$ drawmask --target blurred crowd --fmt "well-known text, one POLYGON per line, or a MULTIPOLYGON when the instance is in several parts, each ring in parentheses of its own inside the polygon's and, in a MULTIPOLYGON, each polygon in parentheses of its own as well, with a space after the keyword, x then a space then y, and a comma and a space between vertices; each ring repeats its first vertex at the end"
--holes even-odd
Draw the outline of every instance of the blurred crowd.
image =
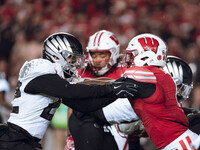
POLYGON ((5 73, 12 89, 14 89, 16 85, 19 70, 24 62, 31 59, 41 57, 41 53, 43 49, 42 45, 45 38, 52 33, 61 31, 68 32, 75 35, 81 42, 84 48, 86 48, 89 36, 99 30, 104 29, 111 31, 116 34, 121 45, 121 51, 123 52, 128 44, 128 43, 135 35, 148 32, 160 36, 168 45, 169 50, 168 54, 177 56, 183 59, 191 66, 194 77, 194 88, 190 100, 185 103, 184 105, 198 109, 200 108, 200 27, 200 1, 198 0, 146 0, 94 0, 39 0, 0 0, 0 71, 5 73))

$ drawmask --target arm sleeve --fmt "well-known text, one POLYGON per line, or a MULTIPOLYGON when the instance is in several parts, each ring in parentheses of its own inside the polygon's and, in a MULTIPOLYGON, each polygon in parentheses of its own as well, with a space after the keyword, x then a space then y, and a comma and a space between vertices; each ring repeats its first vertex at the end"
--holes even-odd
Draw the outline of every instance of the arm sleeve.
POLYGON ((112 88, 111 84, 101 85, 93 85, 75 84, 71 84, 65 80, 60 78, 57 74, 47 74, 35 78, 29 82, 26 86, 24 91, 27 93, 34 94, 43 93, 52 96, 65 99, 70 99, 75 98, 80 99, 104 97, 113 96, 112 92, 112 88))
POLYGON ((74 110, 79 111, 77 112, 87 113, 95 111, 111 103, 117 99, 115 98, 100 98, 80 99, 72 98, 74 99, 62 99, 62 103, 68 106, 74 110))
POLYGON ((138 120, 139 119, 137 115, 135 113, 128 99, 118 99, 105 107, 96 111, 92 113, 93 116, 98 119, 106 125, 110 124, 109 125, 117 123, 126 123, 138 120))
POLYGON ((107 106, 103 108, 103 113, 107 121, 111 124, 118 123, 129 122, 134 121, 139 119, 135 112, 134 111, 128 99, 126 98, 120 98, 118 99, 112 103, 107 106))
MULTIPOLYGON (((96 114, 95 115, 99 117, 99 119, 105 122, 109 122, 110 124, 124 122, 128 120, 128 122, 135 120, 139 119, 138 118, 127 99, 120 99, 116 101, 115 100, 117 99, 113 98, 99 98, 81 99, 77 99, 71 98, 73 99, 63 99, 63 103, 68 106, 72 108, 77 111, 82 112, 88 112, 95 111, 99 108, 105 107, 100 111, 96 112, 96 114), (125 107, 123 112, 120 111, 122 111, 122 107, 125 107), (128 109, 128 113, 127 111, 128 109), (103 115, 102 113, 103 111, 103 115)), ((138 84, 138 93, 136 96, 136 98, 146 98, 150 96, 154 93, 156 89, 156 85, 151 83, 148 83, 140 82, 130 79, 126 79, 125 82, 134 82, 137 86, 138 84)))

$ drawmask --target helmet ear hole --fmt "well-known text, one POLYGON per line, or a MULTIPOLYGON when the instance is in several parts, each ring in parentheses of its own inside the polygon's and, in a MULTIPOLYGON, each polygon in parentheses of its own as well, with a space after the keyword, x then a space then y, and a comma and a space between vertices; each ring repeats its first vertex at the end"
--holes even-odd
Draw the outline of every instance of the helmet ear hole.
POLYGON ((144 61, 148 59, 150 57, 145 57, 140 60, 143 60, 144 61))
POLYGON ((53 56, 55 60, 59 60, 59 58, 58 57, 54 55, 55 56, 53 56))

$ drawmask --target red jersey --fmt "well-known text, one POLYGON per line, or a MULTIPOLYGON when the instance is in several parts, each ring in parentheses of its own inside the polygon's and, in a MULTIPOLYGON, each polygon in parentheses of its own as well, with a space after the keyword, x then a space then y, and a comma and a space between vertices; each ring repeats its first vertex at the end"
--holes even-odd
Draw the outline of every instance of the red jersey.
MULTIPOLYGON (((107 77, 111 79, 116 79, 120 78, 123 72, 123 70, 121 66, 119 64, 117 67, 112 69, 111 71, 106 74, 100 77, 107 77)), ((86 70, 85 69, 84 75, 83 73, 82 78, 99 78, 97 77, 92 75, 92 70, 88 70, 90 69, 86 70)))
MULTIPOLYGON (((153 95, 147 98, 141 99, 142 98, 133 99, 129 99, 134 110, 138 116, 142 121, 146 131, 157 149, 163 148, 173 141, 182 134, 188 129, 188 121, 182 109, 178 105, 176 98, 176 86, 173 80, 170 75, 166 73, 157 67, 151 66, 145 66, 141 67, 133 67, 126 70, 125 75, 137 81, 142 82, 152 83, 156 85, 156 90, 153 95)), ((145 93, 145 88, 144 91, 145 93)))

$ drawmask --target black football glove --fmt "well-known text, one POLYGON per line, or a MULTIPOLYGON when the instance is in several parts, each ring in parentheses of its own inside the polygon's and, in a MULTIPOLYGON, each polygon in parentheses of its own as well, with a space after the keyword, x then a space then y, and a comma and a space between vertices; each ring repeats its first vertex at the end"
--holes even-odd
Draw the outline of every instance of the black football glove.
POLYGON ((190 124, 191 125, 200 124, 200 112, 196 112, 198 111, 191 113, 187 115, 187 118, 190 124))
POLYGON ((113 92, 114 94, 117 98, 131 98, 136 97, 134 96, 138 93, 137 92, 138 85, 134 83, 126 82, 125 83, 126 78, 122 77, 118 79, 112 83, 113 92))

